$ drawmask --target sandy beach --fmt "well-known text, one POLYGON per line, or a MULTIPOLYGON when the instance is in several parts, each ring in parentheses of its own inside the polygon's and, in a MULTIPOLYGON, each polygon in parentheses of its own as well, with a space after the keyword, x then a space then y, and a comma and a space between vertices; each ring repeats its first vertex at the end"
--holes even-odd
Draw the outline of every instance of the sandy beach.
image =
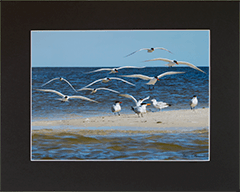
POLYGON ((209 127, 209 108, 200 108, 202 109, 188 110, 175 110, 169 111, 151 112, 147 112, 143 117, 139 117, 135 114, 121 114, 120 116, 116 115, 106 116, 90 117, 86 118, 70 119, 62 120, 36 121, 32 122, 32 126, 45 126, 43 127, 49 126, 50 129, 53 126, 59 126, 63 125, 63 126, 86 127, 112 127, 116 126, 139 127, 150 127, 155 128, 160 127, 158 128, 169 127, 194 127, 205 128, 209 127))

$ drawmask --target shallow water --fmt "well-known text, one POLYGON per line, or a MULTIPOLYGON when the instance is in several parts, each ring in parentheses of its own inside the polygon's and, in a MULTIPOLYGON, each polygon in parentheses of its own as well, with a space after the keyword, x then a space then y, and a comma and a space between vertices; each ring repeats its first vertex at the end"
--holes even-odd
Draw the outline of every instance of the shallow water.
POLYGON ((172 130, 164 129, 160 130, 154 129, 121 129, 116 129, 67 129, 48 129, 36 131, 33 132, 32 149, 32 160, 152 160, 156 161, 163 160, 208 160, 209 152, 208 129, 191 129, 187 130, 181 129, 170 129, 172 130))

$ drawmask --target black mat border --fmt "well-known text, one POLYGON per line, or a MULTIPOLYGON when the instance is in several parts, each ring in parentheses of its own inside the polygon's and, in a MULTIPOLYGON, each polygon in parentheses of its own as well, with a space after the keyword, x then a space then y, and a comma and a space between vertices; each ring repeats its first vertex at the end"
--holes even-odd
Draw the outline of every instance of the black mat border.
POLYGON ((69 191, 98 190, 159 190, 195 190, 238 190, 239 165, 238 154, 239 118, 238 103, 239 90, 238 65, 239 61, 238 12, 238 2, 151 2, 146 2, 1 2, 2 13, 1 17, 2 27, 1 35, 2 40, 1 77, 1 181, 1 190, 6 191, 48 190, 69 191), (30 162, 29 152, 30 124, 30 54, 30 30, 40 30, 43 29, 56 29, 60 30, 69 29, 73 30, 86 29, 96 30, 101 29, 211 29, 211 161, 202 163, 198 162, 160 162, 147 163, 143 162, 30 162))

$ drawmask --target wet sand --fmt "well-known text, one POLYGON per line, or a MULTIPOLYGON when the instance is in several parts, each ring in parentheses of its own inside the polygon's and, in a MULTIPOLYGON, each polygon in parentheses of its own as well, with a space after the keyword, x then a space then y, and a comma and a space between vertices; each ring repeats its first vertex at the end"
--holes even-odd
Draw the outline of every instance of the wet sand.
POLYGON ((187 110, 176 110, 168 111, 152 112, 148 112, 141 117, 135 114, 121 114, 120 116, 116 115, 107 116, 103 116, 84 118, 70 119, 62 120, 36 121, 32 122, 32 126, 40 126, 49 127, 49 129, 54 126, 63 126, 86 127, 120 127, 118 126, 127 127, 142 127, 160 128, 183 127, 185 128, 190 127, 209 128, 209 119, 210 117, 209 108, 201 108, 203 109, 187 110))

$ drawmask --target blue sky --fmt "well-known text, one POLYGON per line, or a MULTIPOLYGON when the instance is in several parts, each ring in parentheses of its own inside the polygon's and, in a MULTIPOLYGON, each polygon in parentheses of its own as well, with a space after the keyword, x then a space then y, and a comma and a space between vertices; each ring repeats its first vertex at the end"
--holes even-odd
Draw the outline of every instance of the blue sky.
POLYGON ((156 58, 165 58, 180 61, 186 61, 198 66, 209 66, 210 48, 210 30, 137 30, 115 30, 105 31, 31 31, 31 61, 32 67, 106 67, 129 66, 164 66, 165 62, 161 61, 142 62, 146 60, 156 58), (144 50, 136 53, 128 57, 123 57, 133 52, 142 48, 150 48, 152 47, 162 47, 170 50, 173 54, 163 50, 156 50, 152 53, 148 53, 144 50))

